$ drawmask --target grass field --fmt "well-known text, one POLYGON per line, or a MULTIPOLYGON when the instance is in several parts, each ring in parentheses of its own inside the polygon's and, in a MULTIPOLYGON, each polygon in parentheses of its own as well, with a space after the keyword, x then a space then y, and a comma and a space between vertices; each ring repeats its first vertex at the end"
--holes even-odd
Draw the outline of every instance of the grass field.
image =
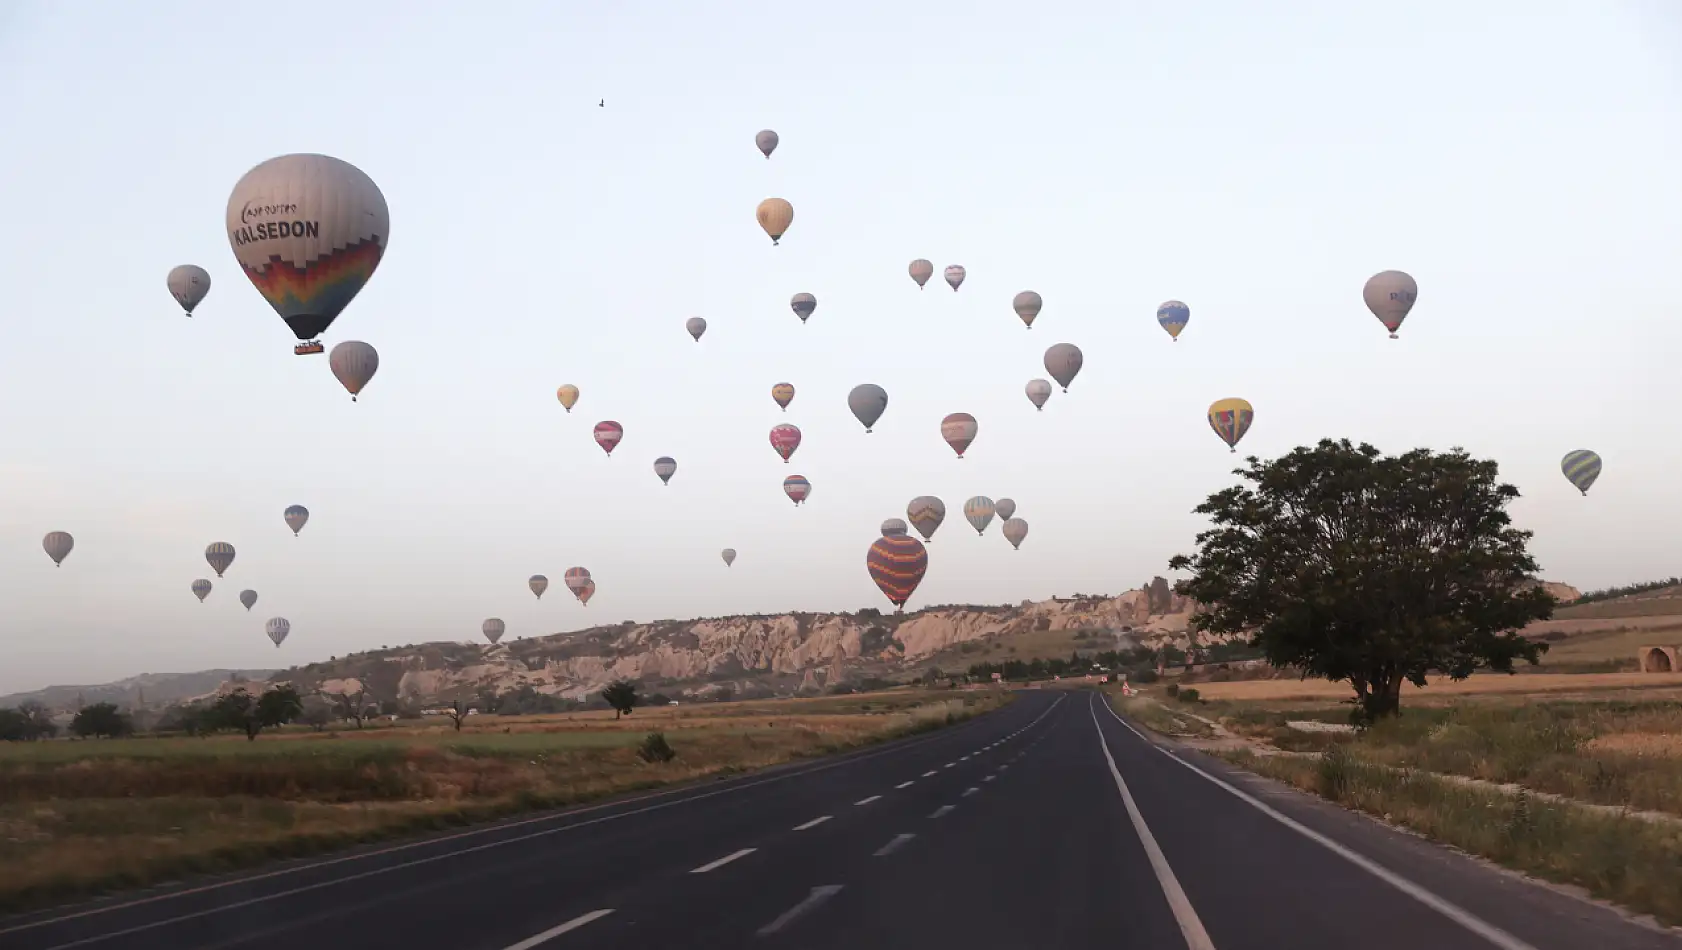
POLYGON ((0 907, 12 908, 107 887, 141 884, 190 871, 213 870, 527 810, 558 806, 817 755, 949 724, 1009 701, 1005 692, 897 691, 816 699, 647 708, 616 722, 609 711, 534 717, 471 716, 459 734, 445 722, 326 732, 283 732, 259 737, 149 738, 0 744, 0 907), (653 730, 663 733, 677 756, 670 762, 644 762, 636 749, 653 730))
POLYGON ((1555 621, 1576 620, 1593 620, 1660 617, 1670 617, 1682 620, 1682 597, 1632 597, 1573 606, 1569 605, 1556 608, 1554 615, 1555 621))
MULTIPOLYGON (((1660 674, 1617 672, 1560 676, 1540 673, 1480 674, 1458 682, 1445 678, 1434 681, 1422 689, 1404 683, 1401 699, 1404 707, 1479 695, 1528 695, 1624 692, 1670 696, 1673 691, 1682 691, 1682 673, 1660 674)), ((1203 699, 1251 702, 1308 701, 1341 701, 1353 697, 1349 684, 1316 680, 1281 679, 1195 683, 1203 699)))

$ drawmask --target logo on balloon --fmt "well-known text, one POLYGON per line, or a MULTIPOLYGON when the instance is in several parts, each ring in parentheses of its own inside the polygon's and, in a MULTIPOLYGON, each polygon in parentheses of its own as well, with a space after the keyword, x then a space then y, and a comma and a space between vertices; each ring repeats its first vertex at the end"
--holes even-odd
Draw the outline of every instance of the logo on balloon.
POLYGON ((298 207, 295 203, 277 204, 258 204, 254 206, 252 201, 248 200, 242 207, 240 219, 242 223, 249 224, 254 218, 293 214, 297 212, 298 207))

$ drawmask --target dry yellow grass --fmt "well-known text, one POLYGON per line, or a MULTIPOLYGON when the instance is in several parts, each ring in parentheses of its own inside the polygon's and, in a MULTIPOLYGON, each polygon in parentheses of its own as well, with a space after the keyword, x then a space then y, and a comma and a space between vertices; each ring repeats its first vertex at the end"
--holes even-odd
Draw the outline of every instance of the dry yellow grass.
MULTIPOLYGON (((1620 673, 1556 674, 1520 673, 1508 676, 1499 674, 1477 675, 1458 682, 1442 679, 1434 681, 1423 690, 1404 683, 1402 703, 1436 696, 1452 696, 1578 693, 1613 690, 1682 689, 1682 674, 1620 673)), ((1290 679, 1197 683, 1196 687, 1205 700, 1261 701, 1340 700, 1349 698, 1353 692, 1348 684, 1315 679, 1301 680, 1290 679)))
POLYGON ((1582 745, 1582 749, 1591 753, 1606 753, 1644 757, 1682 758, 1682 733, 1631 732, 1597 737, 1582 745))
POLYGON ((882 694, 764 703, 716 704, 641 710, 621 720, 591 713, 536 717, 474 716, 459 734, 445 724, 264 736, 251 743, 240 737, 13 743, 0 748, 0 907, 12 907, 101 887, 139 884, 185 871, 218 869, 532 809, 563 805, 832 752, 948 724, 1010 700, 1005 692, 896 691, 882 694), (678 756, 668 763, 644 763, 636 752, 642 737, 662 731, 678 756))

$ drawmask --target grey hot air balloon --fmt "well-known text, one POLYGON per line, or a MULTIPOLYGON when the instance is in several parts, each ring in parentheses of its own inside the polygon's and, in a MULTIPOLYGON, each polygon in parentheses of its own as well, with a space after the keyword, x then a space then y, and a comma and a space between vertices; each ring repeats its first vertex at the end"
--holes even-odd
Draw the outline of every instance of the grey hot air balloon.
POLYGON ((211 592, 213 586, 211 581, 201 578, 193 581, 190 586, 191 592, 203 603, 211 592))
POLYGON ((803 323, 814 313, 818 301, 814 295, 805 292, 795 294, 791 299, 790 305, 793 311, 803 323))
POLYGON ((69 533, 60 531, 53 531, 46 534, 43 539, 43 547, 48 556, 52 559, 56 566, 61 566, 63 561, 71 552, 74 546, 74 539, 69 533))
POLYGON ((241 591, 238 598, 240 602, 245 608, 249 612, 258 600, 258 593, 253 590, 247 589, 241 591))
POLYGON ((1037 378, 1029 381, 1025 386, 1025 393, 1037 410, 1043 411, 1043 407, 1053 393, 1053 386, 1049 381, 1037 378))
POLYGON ((484 636, 492 645, 496 645, 506 631, 506 624, 499 618, 490 618, 483 621, 481 629, 484 636))
POLYGON ((728 567, 732 565, 737 556, 736 550, 732 548, 724 548, 721 553, 721 557, 728 567))
POLYGON ((1011 498, 1000 498, 995 501, 994 506, 996 516, 1002 521, 1006 521, 1012 518, 1017 508, 1017 504, 1011 498))
POLYGON ((167 287, 174 299, 183 307, 186 316, 191 317, 196 306, 204 300, 210 288, 211 278, 207 271, 196 265, 180 265, 170 271, 167 278, 167 287))
POLYGON ((226 542, 214 542, 205 549, 205 558, 220 579, 236 557, 235 548, 226 542))
POLYGON ((966 519, 977 531, 979 535, 983 534, 985 529, 995 516, 995 504, 993 500, 985 496, 978 495, 967 500, 963 507, 963 512, 966 519))
POLYGON ((534 594, 537 599, 541 600, 542 595, 547 589, 549 585, 549 580, 545 575, 539 574, 534 574, 528 580, 528 587, 534 594))
POLYGON ((1019 549, 1020 545, 1027 535, 1029 526, 1025 520, 1017 518, 1009 518, 1004 521, 1001 528, 1003 534, 1015 549, 1019 549))
POLYGON ((755 143, 757 147, 768 160, 780 142, 778 134, 774 130, 766 129, 757 133, 755 137, 755 143))
POLYGON ((284 519, 287 526, 293 531, 296 538, 308 521, 310 516, 308 509, 300 505, 292 505, 284 510, 284 519))
POLYGON ((872 432, 872 427, 883 414, 888 403, 888 396, 885 390, 878 385, 867 383, 854 387, 848 395, 847 402, 849 409, 864 426, 867 433, 872 432))
POLYGON ((661 480, 663 484, 669 484, 670 479, 677 469, 676 460, 670 457, 661 457, 656 459, 653 466, 655 473, 661 480))
POLYGON ((909 529, 905 521, 898 518, 889 518, 882 522, 880 529, 881 536, 890 537, 906 535, 909 529))
POLYGON ((1065 393, 1069 386, 1083 366, 1083 354, 1076 345, 1065 343, 1058 343, 1048 348, 1044 355, 1044 365, 1048 372, 1061 386, 1065 393))
POLYGON ((950 265, 944 269, 944 279, 952 288, 956 293, 967 274, 966 269, 960 265, 950 265))
POLYGON ((1032 324, 1040 312, 1043 306, 1043 300, 1040 294, 1031 290, 1018 293, 1013 300, 1013 309, 1026 326, 1031 329, 1032 324))
POLYGON ((707 322, 703 317, 696 317, 688 318, 685 323, 685 327, 688 333, 698 342, 707 329, 707 322))
POLYGON ((944 520, 946 510, 943 502, 936 496, 917 496, 907 506, 907 520, 923 537, 925 541, 932 541, 932 536, 944 520))
POLYGON ((920 289, 924 287, 933 274, 933 264, 927 259, 916 259, 909 264, 909 273, 912 279, 916 282, 920 289))
POLYGON ((276 617, 268 620, 265 625, 265 632, 277 649, 288 636, 290 631, 290 623, 286 618, 276 617))
POLYGON ((379 356, 374 347, 362 341, 346 340, 334 346, 329 356, 329 365, 333 374, 352 396, 354 403, 362 390, 371 380, 379 367, 379 356))
POLYGON ((1399 328, 1417 299, 1418 287, 1413 277, 1403 271, 1387 270, 1374 275, 1366 283, 1363 289, 1363 299, 1369 309, 1389 331, 1390 338, 1396 339, 1399 328))

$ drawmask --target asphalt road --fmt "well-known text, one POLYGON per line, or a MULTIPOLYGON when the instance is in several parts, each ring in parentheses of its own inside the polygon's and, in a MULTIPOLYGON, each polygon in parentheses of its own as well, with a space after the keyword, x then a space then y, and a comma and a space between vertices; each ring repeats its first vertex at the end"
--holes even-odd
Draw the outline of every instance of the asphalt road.
POLYGON ((546 950, 764 947, 813 950, 1146 948, 1160 950, 1679 950, 1682 940, 1585 901, 1542 887, 1190 752, 1156 745, 1118 718, 1091 692, 1028 691, 1006 708, 955 727, 849 755, 623 802, 546 815, 227 878, 0 921, 0 950, 65 950, 71 948, 186 950, 337 950, 546 950))

